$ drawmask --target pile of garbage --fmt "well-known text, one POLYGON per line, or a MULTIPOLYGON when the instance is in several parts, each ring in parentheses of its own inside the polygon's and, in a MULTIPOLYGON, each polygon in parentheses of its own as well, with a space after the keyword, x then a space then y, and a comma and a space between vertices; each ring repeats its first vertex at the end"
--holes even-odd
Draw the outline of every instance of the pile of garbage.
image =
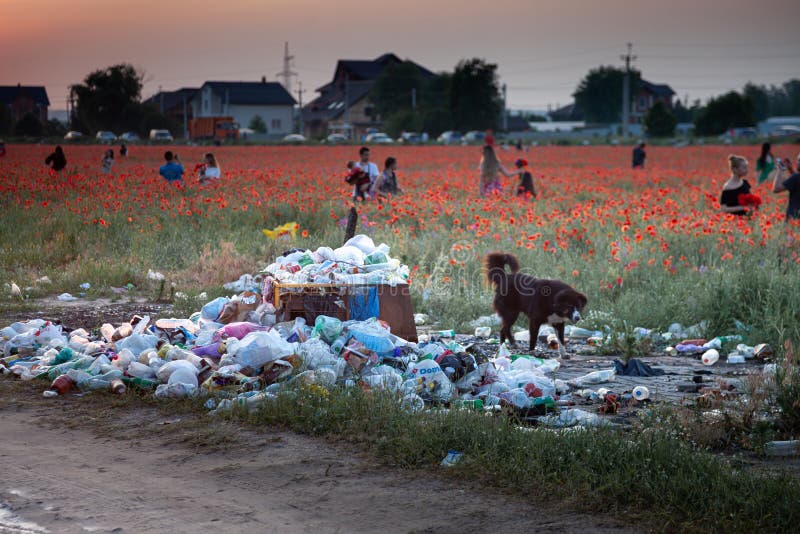
MULTIPOLYGON (((153 390, 156 397, 173 399, 205 394, 222 400, 216 408, 217 412, 238 404, 251 408, 272 398, 285 384, 297 381, 326 387, 358 387, 369 390, 385 390, 397 393, 399 401, 413 412, 433 403, 477 408, 507 406, 523 409, 554 406, 559 394, 570 390, 570 385, 551 376, 561 365, 557 360, 511 355, 503 344, 494 358, 486 358, 450 338, 440 338, 416 345, 392 334, 389 325, 375 318, 364 321, 343 321, 320 314, 312 327, 301 317, 271 326, 245 321, 221 324, 215 321, 224 314, 227 304, 216 298, 188 319, 162 319, 151 323, 150 317, 137 317, 117 327, 105 323, 97 336, 81 329, 65 332, 60 325, 38 319, 15 323, 0 330, 2 353, 0 372, 25 380, 44 379, 50 384, 44 395, 55 396, 74 391, 108 390, 121 394, 131 387, 153 390)), ((573 382, 577 385, 613 380, 613 369, 573 382)))

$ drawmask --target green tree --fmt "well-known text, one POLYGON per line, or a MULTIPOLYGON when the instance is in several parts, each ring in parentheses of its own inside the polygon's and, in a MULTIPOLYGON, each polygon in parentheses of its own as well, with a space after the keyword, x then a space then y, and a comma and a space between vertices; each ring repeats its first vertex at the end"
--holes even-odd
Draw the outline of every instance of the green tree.
POLYGON ((61 122, 55 119, 49 119, 44 125, 44 135, 51 137, 63 137, 67 132, 65 125, 61 122))
POLYGON ((732 91, 716 98, 712 98, 700 112, 695 121, 695 131, 697 135, 719 135, 731 128, 752 126, 756 123, 753 114, 753 102, 747 97, 732 91))
POLYGON ((14 130, 15 135, 36 137, 41 135, 43 130, 43 125, 36 116, 29 112, 24 115, 15 125, 14 130))
POLYGON ((14 129, 14 121, 10 111, 9 107, 4 104, 0 104, 0 135, 10 134, 14 129))
POLYGON ((263 118, 259 115, 255 115, 250 121, 248 127, 257 133, 262 134, 267 133, 267 126, 263 118))
POLYGON ((420 71, 418 66, 409 61, 388 65, 378 77, 370 93, 370 100, 377 115, 382 118, 387 118, 393 114, 404 111, 411 110, 415 91, 418 99, 427 84, 420 71))
POLYGON ((756 85, 752 83, 748 82, 743 89, 743 95, 751 100, 753 104, 753 115, 755 120, 758 121, 764 120, 770 116, 771 112, 771 99, 770 92, 766 87, 756 85))
MULTIPOLYGON (((589 71, 586 76, 582 79, 573 95, 577 107, 582 110, 587 122, 608 123, 615 123, 621 121, 622 108, 621 104, 623 92, 623 83, 625 75, 624 69, 611 66, 601 66, 589 71)), ((630 89, 631 101, 633 101, 640 78, 640 73, 635 70, 631 70, 630 89)))
POLYGON ((474 58, 467 60, 463 60, 458 63, 452 75, 449 98, 454 127, 461 130, 479 130, 497 127, 502 109, 502 102, 497 75, 497 65, 488 63, 480 59, 474 58))
POLYGON ((70 92, 76 103, 76 112, 72 122, 83 125, 90 134, 100 130, 122 131, 136 129, 142 121, 145 111, 141 103, 141 94, 143 74, 136 71, 134 67, 128 64, 119 64, 89 73, 81 84, 71 85, 70 92))
POLYGON ((668 106, 662 102, 656 102, 648 111, 644 118, 644 124, 648 135, 655 137, 670 137, 674 134, 677 123, 677 119, 668 106))

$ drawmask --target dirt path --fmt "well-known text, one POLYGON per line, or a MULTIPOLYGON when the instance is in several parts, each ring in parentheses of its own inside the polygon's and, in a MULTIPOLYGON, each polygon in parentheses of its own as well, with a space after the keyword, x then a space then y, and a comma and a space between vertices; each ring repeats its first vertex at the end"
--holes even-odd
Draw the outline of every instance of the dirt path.
POLYGON ((155 407, 131 406, 114 407, 114 424, 91 411, 86 405, 98 406, 96 400, 85 398, 31 399, 31 390, 0 381, 0 532, 195 532, 212 530, 218 532, 454 532, 477 531, 539 532, 618 531, 624 527, 614 520, 525 504, 441 475, 395 470, 375 463, 350 445, 336 444, 283 431, 260 432, 236 423, 216 422, 209 426, 209 419, 195 414, 170 416, 155 407))

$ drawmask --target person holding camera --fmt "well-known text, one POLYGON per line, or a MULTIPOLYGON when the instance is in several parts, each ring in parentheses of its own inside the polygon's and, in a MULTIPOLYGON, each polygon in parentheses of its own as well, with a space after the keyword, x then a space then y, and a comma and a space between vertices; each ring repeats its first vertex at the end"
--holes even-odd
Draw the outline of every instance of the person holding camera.
POLYGON ((184 172, 184 168, 177 154, 174 154, 170 151, 166 151, 164 156, 166 163, 159 168, 159 173, 168 183, 179 182, 182 184, 182 180, 184 172))
MULTIPOLYGON (((786 220, 800 220, 800 172, 795 172, 790 160, 777 158, 777 164, 778 170, 773 181, 773 193, 789 192, 789 199, 786 214, 786 220), (786 173, 790 174, 788 178, 784 178, 786 173)), ((797 159, 798 170, 800 170, 800 153, 797 159)))

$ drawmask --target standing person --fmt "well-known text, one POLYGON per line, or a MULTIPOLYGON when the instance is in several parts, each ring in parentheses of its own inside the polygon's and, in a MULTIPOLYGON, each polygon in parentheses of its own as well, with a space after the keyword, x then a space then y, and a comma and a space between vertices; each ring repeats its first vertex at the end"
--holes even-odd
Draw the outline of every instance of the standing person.
POLYGON ((203 163, 198 165, 196 168, 199 172, 198 178, 201 185, 213 182, 220 178, 221 172, 218 162, 214 154, 209 152, 205 154, 203 163))
POLYGON ((640 142, 633 150, 632 155, 632 168, 644 168, 646 156, 645 147, 646 146, 644 142, 640 142))
POLYGON ((527 198, 535 199, 536 197, 532 174, 529 169, 527 160, 520 158, 515 161, 515 165, 519 171, 520 175, 520 182, 517 188, 517 196, 522 198, 529 199, 527 198))
MULTIPOLYGON (((370 184, 368 190, 371 189, 376 180, 380 174, 380 172, 376 164, 370 161, 370 147, 362 146, 359 150, 359 160, 354 166, 365 172, 369 178, 370 184)), ((354 187, 353 195, 355 199, 359 194, 358 190, 354 187)))
POLYGON ((385 161, 385 168, 382 174, 376 179, 371 192, 372 196, 383 195, 389 194, 394 195, 401 193, 402 191, 398 188, 396 175, 397 161, 395 157, 388 157, 385 161))
POLYGON ((768 180, 770 175, 775 169, 775 161, 771 151, 771 145, 768 141, 762 144, 761 153, 756 162, 756 171, 758 175, 757 183, 760 184, 768 180))
MULTIPOLYGON (((789 192, 789 199, 786 214, 786 220, 800 220, 800 172, 796 172, 792 166, 791 161, 787 159, 783 160, 778 159, 778 170, 773 181, 773 193, 789 192), (788 171, 790 176, 784 180, 784 173, 788 171)), ((798 171, 800 171, 800 153, 797 160, 798 171)))
POLYGON ((127 157, 128 153, 128 148, 125 143, 123 143, 120 145, 119 152, 121 157, 127 157))
POLYGON ((170 183, 176 181, 182 184, 182 180, 184 172, 184 168, 177 154, 174 154, 170 151, 166 151, 164 156, 166 163, 159 168, 159 174, 163 177, 170 183))
POLYGON ((486 144, 482 150, 482 157, 480 163, 480 180, 479 184, 481 196, 488 196, 495 192, 499 193, 502 192, 502 185, 499 178, 498 173, 502 173, 505 177, 513 177, 516 173, 508 172, 498 159, 495 153, 493 146, 486 144))
POLYGON ((54 152, 49 155, 45 160, 45 164, 49 166, 53 170, 58 172, 65 168, 67 164, 67 161, 61 145, 55 147, 54 152))
POLYGON ((751 206, 743 204, 740 200, 740 195, 750 195, 751 186, 744 178, 748 173, 748 163, 746 159, 740 156, 734 155, 729 155, 728 159, 731 172, 731 176, 724 184, 720 199, 721 209, 724 213, 729 213, 740 216, 744 216, 750 213, 751 206))
POLYGON ((114 153, 113 149, 107 149, 104 154, 102 161, 102 173, 106 174, 110 173, 114 163, 114 153))

